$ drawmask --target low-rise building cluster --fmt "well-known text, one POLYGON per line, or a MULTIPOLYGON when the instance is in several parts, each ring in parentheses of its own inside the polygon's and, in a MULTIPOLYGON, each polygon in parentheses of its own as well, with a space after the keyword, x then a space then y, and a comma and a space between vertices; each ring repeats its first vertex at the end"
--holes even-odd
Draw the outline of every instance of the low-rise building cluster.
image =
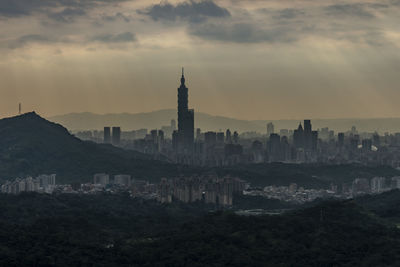
POLYGON ((347 199, 366 194, 377 194, 396 189, 400 189, 400 176, 390 177, 392 178, 378 177, 374 177, 370 179, 364 178, 356 178, 349 184, 343 184, 340 186, 332 184, 330 185, 329 189, 306 189, 303 187, 298 187, 297 184, 293 183, 288 186, 277 186, 273 185, 262 188, 250 188, 244 191, 244 195, 255 196, 259 196, 286 201, 286 202, 301 203, 312 201, 318 198, 330 198, 347 199))
POLYGON ((87 194, 93 194, 106 193, 115 194, 124 192, 129 193, 133 197, 148 199, 157 199, 157 185, 144 180, 133 179, 130 175, 126 174, 122 174, 114 175, 113 177, 106 173, 98 173, 93 175, 93 182, 89 183, 68 185, 58 185, 56 193, 64 193, 87 194))
POLYGON ((244 195, 255 196, 260 196, 283 201, 295 203, 303 203, 307 202, 312 201, 318 198, 329 198, 334 197, 338 198, 342 196, 336 191, 334 185, 329 189, 306 189, 303 187, 299 187, 294 182, 288 186, 275 186, 275 185, 264 187, 263 189, 257 188, 251 189, 244 191, 244 195))

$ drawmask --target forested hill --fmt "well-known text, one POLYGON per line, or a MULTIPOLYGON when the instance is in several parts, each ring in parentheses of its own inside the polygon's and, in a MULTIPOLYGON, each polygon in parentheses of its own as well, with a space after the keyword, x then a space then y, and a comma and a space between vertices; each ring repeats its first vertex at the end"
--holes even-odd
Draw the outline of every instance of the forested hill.
POLYGON ((362 205, 357 204, 358 200, 323 202, 312 207, 294 210, 282 215, 240 216, 230 211, 207 212, 211 208, 200 203, 187 204, 175 203, 166 205, 155 202, 131 198, 127 195, 51 195, 31 193, 24 193, 18 196, 0 194, 0 266, 7 266, 400 266, 400 231, 391 220, 379 215, 380 208, 376 209, 375 205, 381 197, 391 203, 395 199, 400 200, 399 190, 388 194, 365 198, 362 205))
POLYGON ((165 173, 175 173, 177 167, 168 163, 151 160, 147 155, 133 151, 128 151, 109 145, 98 144, 82 141, 69 133, 67 129, 60 125, 46 120, 33 112, 0 120, 0 182, 5 180, 28 175, 34 176, 43 173, 57 173, 57 183, 68 182, 84 182, 91 181, 94 173, 103 172, 114 174, 121 173, 134 175, 134 177, 150 179, 156 177, 157 179, 165 173))

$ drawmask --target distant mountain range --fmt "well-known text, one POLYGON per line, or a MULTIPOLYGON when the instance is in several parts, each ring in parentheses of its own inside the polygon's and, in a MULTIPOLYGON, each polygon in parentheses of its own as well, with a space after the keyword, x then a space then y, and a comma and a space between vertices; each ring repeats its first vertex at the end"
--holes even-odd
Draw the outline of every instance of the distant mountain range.
MULTIPOLYGON (((162 126, 170 124, 171 119, 176 119, 178 113, 173 109, 167 109, 150 112, 133 114, 126 113, 114 114, 74 113, 49 117, 49 120, 63 125, 71 131, 86 130, 99 130, 106 126, 120 126, 123 131, 134 130, 143 128, 152 129, 160 129, 162 126)), ((277 131, 281 129, 296 129, 301 120, 242 120, 220 116, 215 116, 199 112, 195 112, 195 127, 200 128, 204 131, 211 130, 216 131, 229 129, 241 132, 254 131, 262 133, 266 133, 266 123, 273 122, 277 131)), ((348 131, 352 126, 356 126, 359 131, 363 131, 372 132, 376 131, 382 134, 385 132, 400 132, 400 118, 384 118, 362 119, 353 118, 355 119, 312 119, 313 129, 328 127, 336 131, 348 131)))
POLYGON ((35 113, 31 112, 18 116, 0 120, 0 182, 18 177, 34 176, 44 173, 57 173, 57 183, 87 182, 92 181, 93 174, 104 172, 112 174, 129 174, 137 178, 152 180, 156 180, 165 175, 177 173, 177 166, 169 163, 153 160, 148 156, 138 152, 125 150, 109 145, 82 141, 69 133, 63 126, 47 121, 35 113))

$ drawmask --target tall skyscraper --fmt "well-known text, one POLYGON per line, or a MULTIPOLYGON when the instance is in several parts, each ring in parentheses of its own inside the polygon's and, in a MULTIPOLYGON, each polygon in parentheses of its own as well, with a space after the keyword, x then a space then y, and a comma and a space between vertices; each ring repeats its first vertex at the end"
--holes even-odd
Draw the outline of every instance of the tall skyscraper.
POLYGON ((297 130, 294 130, 293 139, 294 144, 296 148, 304 148, 304 131, 302 126, 301 123, 300 123, 297 130))
POLYGON ((201 130, 202 129, 198 128, 196 130, 196 139, 197 141, 201 140, 201 130))
POLYGON ((182 67, 182 71, 181 84, 178 90, 178 131, 179 137, 178 152, 181 153, 188 154, 192 153, 193 149, 194 141, 194 109, 188 109, 188 89, 185 84, 184 70, 182 67))
POLYGON ((312 128, 311 121, 309 120, 304 120, 304 148, 307 150, 311 150, 312 148, 313 136, 312 132, 312 128))
POLYGON ((111 132, 110 127, 104 127, 104 137, 103 142, 107 144, 111 143, 111 132))
POLYGON ((112 127, 112 144, 115 145, 119 145, 120 143, 121 135, 121 131, 120 127, 112 127))

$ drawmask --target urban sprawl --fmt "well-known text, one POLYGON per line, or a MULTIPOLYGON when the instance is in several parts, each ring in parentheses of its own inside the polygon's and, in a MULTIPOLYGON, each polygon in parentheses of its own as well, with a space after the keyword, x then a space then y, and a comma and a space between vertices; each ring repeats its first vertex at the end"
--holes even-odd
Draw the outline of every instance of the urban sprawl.
MULTIPOLYGON (((400 168, 400 133, 380 135, 376 133, 359 133, 355 126, 346 132, 336 133, 328 128, 313 130, 311 120, 306 120, 295 129, 280 129, 279 134, 275 132, 273 123, 267 123, 265 133, 248 132, 240 133, 229 130, 217 132, 203 132, 199 129, 194 130, 194 110, 188 108, 188 89, 185 84, 185 77, 182 69, 181 84, 178 90, 178 128, 175 120, 171 120, 171 125, 152 130, 148 134, 148 129, 122 132, 120 127, 104 127, 104 131, 86 131, 74 133, 79 138, 100 143, 105 143, 150 154, 155 158, 166 158, 176 163, 199 166, 228 166, 240 164, 278 162, 291 163, 315 163, 334 164, 357 163, 367 165, 388 165, 396 168, 400 168)), ((216 175, 202 175, 186 177, 182 176, 171 179, 162 178, 157 185, 144 180, 132 179, 131 175, 123 174, 114 176, 111 181, 109 173, 94 174, 93 183, 65 185, 56 185, 56 175, 41 175, 37 177, 17 178, 13 181, 8 181, 1 186, 1 193, 16 194, 23 192, 88 194, 129 192, 132 197, 155 199, 165 204, 173 201, 192 202, 200 201, 225 206, 232 206, 234 195, 240 194, 270 198, 291 202, 302 203, 320 198, 349 198, 362 194, 377 193, 400 188, 400 177, 375 177, 371 179, 356 177, 350 184, 331 184, 330 189, 315 189, 301 187, 294 183, 284 186, 269 186, 257 189, 238 177, 220 177, 216 175)))

